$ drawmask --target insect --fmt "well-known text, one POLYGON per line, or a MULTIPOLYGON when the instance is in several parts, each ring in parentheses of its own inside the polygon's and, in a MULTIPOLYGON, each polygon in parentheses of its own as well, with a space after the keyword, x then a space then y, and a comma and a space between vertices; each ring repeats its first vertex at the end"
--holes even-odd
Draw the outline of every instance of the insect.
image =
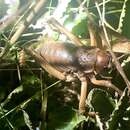
POLYGON ((109 53, 98 48, 90 46, 75 46, 77 45, 71 43, 55 42, 47 42, 49 43, 45 43, 34 51, 30 50, 29 53, 31 53, 31 54, 45 70, 57 78, 63 80, 70 82, 75 80, 78 78, 81 82, 81 95, 79 103, 79 111, 80 113, 84 113, 85 111, 85 104, 87 93, 87 81, 89 80, 94 84, 108 87, 112 88, 120 94, 121 94, 121 91, 117 88, 110 82, 106 80, 96 80, 95 75, 97 73, 98 73, 102 72, 105 68, 109 68, 110 67, 112 62, 111 57, 109 53))
POLYGON ((69 73, 73 75, 75 77, 81 75, 89 76, 90 75, 94 73, 94 71, 98 73, 99 73, 104 69, 110 67, 111 63, 111 57, 109 53, 100 49, 95 47, 89 46, 88 47, 84 46, 79 47, 73 44, 69 43, 53 43, 49 42, 51 43, 46 43, 41 46, 41 47, 37 49, 37 53, 43 58, 51 65, 56 69, 61 72, 66 74, 69 73))

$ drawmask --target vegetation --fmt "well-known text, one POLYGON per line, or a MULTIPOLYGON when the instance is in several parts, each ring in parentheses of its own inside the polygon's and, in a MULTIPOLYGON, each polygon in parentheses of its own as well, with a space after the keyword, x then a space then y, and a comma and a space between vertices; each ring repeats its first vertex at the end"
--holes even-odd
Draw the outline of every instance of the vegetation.
MULTIPOLYGON (((129 44, 130 32, 129 28, 130 18, 130 7, 129 9, 130 1, 128 0, 73 0, 0 0, 0 129, 3 130, 64 130, 84 130, 88 129, 95 130, 130 130, 130 113, 129 84, 125 84, 130 78, 129 56, 130 50, 129 44), (91 45, 90 38, 89 21, 92 21, 93 30, 98 38, 100 32, 98 29, 102 26, 107 29, 107 34, 111 40, 111 46, 113 46, 117 43, 119 43, 117 50, 121 53, 123 50, 123 57, 119 61, 127 77, 122 77, 121 71, 116 69, 115 65, 110 71, 104 72, 104 75, 112 77, 112 83, 124 92, 121 96, 112 90, 104 87, 98 87, 90 83, 89 88, 88 96, 86 100, 87 104, 87 112, 96 112, 93 116, 78 114, 78 105, 80 93, 80 82, 78 81, 71 83, 59 80, 54 77, 43 70, 37 62, 35 62, 34 58, 23 50, 30 47, 36 48, 41 44, 50 40, 68 42, 74 42, 81 43, 87 46, 91 45), (54 21, 55 19, 65 28, 71 32, 69 34, 65 31, 60 29, 54 21), (71 33, 78 37, 78 39, 72 37, 71 33), (113 32, 117 32, 118 36, 113 32)), ((100 47, 100 43, 96 46, 100 47)))

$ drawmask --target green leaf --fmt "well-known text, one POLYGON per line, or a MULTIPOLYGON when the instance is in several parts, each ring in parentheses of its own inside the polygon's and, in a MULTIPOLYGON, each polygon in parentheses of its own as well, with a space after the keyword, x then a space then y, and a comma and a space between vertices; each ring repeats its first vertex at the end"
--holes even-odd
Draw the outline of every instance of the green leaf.
POLYGON ((72 130, 80 124, 81 122, 86 121, 87 121, 86 117, 82 115, 75 113, 71 120, 68 122, 63 123, 66 124, 61 128, 55 129, 58 130, 72 130))
POLYGON ((33 84, 31 85, 38 84, 40 83, 40 80, 38 79, 39 78, 34 75, 29 75, 31 74, 28 75, 27 73, 25 76, 24 74, 22 78, 23 80, 23 85, 29 85, 33 84))
POLYGON ((28 114, 25 110, 21 110, 23 111, 24 120, 26 125, 28 126, 29 130, 33 130, 32 126, 32 122, 31 122, 28 114))
POLYGON ((128 93, 129 93, 127 88, 126 88, 123 93, 116 106, 113 112, 112 113, 111 117, 108 121, 107 123, 108 127, 108 130, 115 130, 119 128, 117 127, 120 127, 122 119, 125 113, 127 108, 129 105, 129 98, 128 93))
POLYGON ((95 88, 91 90, 88 96, 88 104, 90 108, 96 112, 98 112, 100 116, 103 120, 105 120, 109 119, 109 117, 112 112, 114 108, 114 101, 110 95, 105 91, 101 89, 95 88))
POLYGON ((124 18, 126 14, 126 4, 128 0, 124 0, 124 1, 121 13, 119 21, 118 29, 117 30, 118 32, 122 32, 122 30, 124 18))
POLYGON ((65 21, 64 24, 67 29, 71 31, 72 31, 73 34, 77 36, 86 36, 87 28, 86 13, 82 12, 79 13, 79 12, 75 14, 71 13, 69 15, 65 21))
POLYGON ((79 124, 84 121, 87 121, 87 118, 85 116, 81 115, 72 109, 72 107, 68 106, 66 106, 59 104, 59 101, 53 100, 54 98, 55 99, 54 95, 53 95, 53 99, 51 99, 51 102, 49 98, 48 100, 49 101, 48 103, 48 121, 47 126, 48 130, 73 130, 76 126, 77 128, 79 124))
POLYGON ((123 35, 124 35, 129 38, 130 38, 130 31, 129 27, 130 19, 130 12, 129 14, 130 10, 130 0, 128 0, 126 4, 126 12, 123 22, 123 29, 122 27, 123 31, 123 35))

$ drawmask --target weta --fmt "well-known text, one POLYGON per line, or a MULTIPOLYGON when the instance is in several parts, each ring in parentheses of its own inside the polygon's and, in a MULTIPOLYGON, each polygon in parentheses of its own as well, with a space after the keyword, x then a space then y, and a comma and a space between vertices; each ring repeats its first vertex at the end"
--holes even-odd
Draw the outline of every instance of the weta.
POLYGON ((31 49, 26 49, 41 66, 43 68, 49 73, 55 77, 61 80, 63 80, 69 82, 76 81, 74 80, 79 79, 81 82, 81 88, 79 104, 79 113, 84 113, 85 111, 85 106, 87 94, 88 81, 98 86, 102 86, 107 88, 111 88, 115 90, 120 96, 123 92, 120 90, 108 80, 97 80, 95 76, 97 75, 95 74, 100 74, 106 68, 110 68, 112 64, 113 54, 111 51, 108 52, 98 48, 98 47, 102 48, 106 49, 105 48, 109 49, 107 45, 105 44, 109 42, 106 39, 105 33, 101 27, 96 26, 95 22, 87 10, 87 14, 88 19, 87 24, 88 22, 88 28, 90 36, 90 42, 91 46, 84 46, 79 39, 60 24, 56 19, 52 18, 48 19, 47 23, 54 26, 58 31, 65 34, 69 40, 73 42, 74 43, 55 42, 53 41, 47 42, 35 50, 31 49), (95 30, 95 25, 97 28, 97 30, 95 30), (95 33, 99 31, 99 34, 95 33))
POLYGON ((107 52, 100 49, 96 47, 88 46, 75 46, 77 45, 71 43, 55 42, 47 42, 49 43, 45 43, 34 51, 35 50, 29 49, 28 51, 45 70, 57 78, 63 80, 70 82, 75 81, 73 80, 79 79, 81 82, 81 95, 79 103, 79 111, 80 113, 84 113, 85 111, 85 104, 87 93, 87 81, 89 80, 93 83, 97 85, 103 86, 114 89, 116 91, 120 94, 123 93, 109 81, 105 80, 96 80, 95 76, 97 72, 98 73, 101 73, 105 68, 109 68, 111 66, 112 60, 111 55, 107 52))
POLYGON ((89 77, 91 75, 95 72, 99 73, 104 69, 110 67, 111 63, 111 57, 108 52, 103 51, 98 48, 90 46, 81 46, 79 47, 73 44, 69 43, 53 43, 49 42, 51 43, 47 43, 43 44, 40 48, 39 47, 36 51, 41 57, 45 59, 47 63, 48 63, 56 69, 61 72, 67 74, 72 74, 72 77, 79 77, 80 79, 80 75, 87 76, 89 77))

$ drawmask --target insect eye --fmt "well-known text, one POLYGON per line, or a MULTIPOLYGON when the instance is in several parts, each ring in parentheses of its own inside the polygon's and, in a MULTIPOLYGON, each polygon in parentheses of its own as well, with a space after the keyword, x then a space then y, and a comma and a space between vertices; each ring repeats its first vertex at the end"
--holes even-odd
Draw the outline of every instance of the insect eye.
POLYGON ((83 55, 81 57, 81 61, 84 62, 88 61, 87 60, 87 56, 83 55))

